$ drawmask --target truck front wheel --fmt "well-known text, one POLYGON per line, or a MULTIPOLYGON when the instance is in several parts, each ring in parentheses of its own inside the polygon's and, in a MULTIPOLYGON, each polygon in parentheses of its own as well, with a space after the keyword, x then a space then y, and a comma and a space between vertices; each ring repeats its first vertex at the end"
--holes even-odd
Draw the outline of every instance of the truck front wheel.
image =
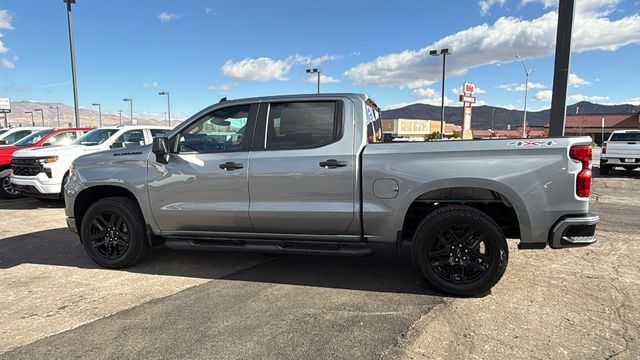
POLYGON ((506 269, 508 261, 508 248, 504 234, 494 220, 483 212, 469 206, 447 206, 434 211, 425 217, 419 225, 413 237, 412 257, 415 266, 428 282, 440 290, 450 294, 462 296, 475 296, 485 294, 500 280, 506 269))
POLYGON ((139 261, 146 253, 149 247, 146 236, 144 219, 136 202, 128 197, 111 197, 98 200, 88 208, 81 222, 81 237, 84 248, 93 261, 104 267, 111 268, 122 268, 130 266, 139 261))
POLYGON ((8 199, 16 199, 22 197, 22 194, 14 188, 10 181, 10 176, 8 176, 0 178, 0 197, 2 197, 8 199))

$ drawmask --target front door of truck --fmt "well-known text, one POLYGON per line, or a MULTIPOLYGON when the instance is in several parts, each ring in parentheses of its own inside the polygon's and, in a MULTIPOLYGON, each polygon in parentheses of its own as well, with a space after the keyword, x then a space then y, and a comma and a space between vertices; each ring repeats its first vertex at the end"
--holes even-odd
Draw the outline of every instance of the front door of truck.
POLYGON ((251 222, 257 232, 268 233, 323 235, 347 234, 357 235, 359 231, 354 214, 356 210, 356 161, 353 143, 353 121, 344 122, 347 118, 352 119, 352 108, 348 107, 350 116, 345 116, 345 106, 341 100, 330 101, 315 101, 275 102, 261 104, 259 119, 257 123, 254 147, 250 160, 249 185, 251 195, 250 212, 251 222))
POLYGON ((154 156, 150 156, 148 177, 149 197, 154 219, 162 231, 251 231, 252 227, 249 218, 249 196, 247 176, 250 144, 258 105, 247 104, 232 106, 216 110, 203 116, 181 131, 173 141, 177 142, 174 152, 170 154, 167 165, 157 162, 154 156))

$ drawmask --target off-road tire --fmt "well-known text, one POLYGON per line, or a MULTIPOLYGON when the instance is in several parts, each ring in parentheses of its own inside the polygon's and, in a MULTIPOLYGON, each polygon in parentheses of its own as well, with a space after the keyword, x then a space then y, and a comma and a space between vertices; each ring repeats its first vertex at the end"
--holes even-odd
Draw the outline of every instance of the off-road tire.
MULTIPOLYGON (((505 236, 494 220, 485 213, 469 206, 454 205, 443 207, 432 212, 425 217, 418 226, 413 236, 412 251, 413 264, 429 283, 438 289, 446 293, 459 296, 477 296, 485 294, 501 279, 507 267, 508 261, 508 248, 505 236), (432 250, 435 246, 440 246, 442 237, 449 228, 454 229, 473 229, 472 234, 467 242, 472 243, 478 242, 477 248, 481 249, 480 241, 485 252, 477 255, 490 260, 483 262, 479 256, 471 265, 471 255, 475 252, 460 254, 457 248, 450 253, 447 244, 445 259, 434 262, 452 264, 458 251, 457 259, 461 259, 465 254, 468 261, 464 262, 470 265, 477 278, 467 283, 456 283, 456 279, 445 279, 432 264, 430 256, 441 252, 446 249, 432 250), (477 270, 478 262, 482 262, 483 270, 477 270)), ((469 246, 464 245, 461 249, 473 249, 469 246)), ((453 272, 453 264, 449 268, 453 272)), ((461 267, 467 268, 467 266, 455 265, 461 267)), ((458 244, 454 240, 450 243, 458 244)))
MULTIPOLYGON (((80 232, 83 245, 90 258, 98 264, 107 268, 123 268, 131 266, 138 262, 145 256, 149 249, 145 227, 145 221, 137 203, 133 200, 127 197, 109 197, 97 201, 88 208, 81 222, 81 227, 80 232), (98 247, 94 246, 100 242, 92 239, 92 233, 98 228, 94 220, 98 221, 98 215, 109 217, 109 214, 120 216, 127 228, 120 227, 120 230, 124 229, 128 232, 120 231, 119 233, 128 234, 129 241, 128 246, 120 255, 114 258, 110 258, 99 251, 105 249, 105 246, 98 247)), ((104 224, 103 220, 100 224, 104 224)))

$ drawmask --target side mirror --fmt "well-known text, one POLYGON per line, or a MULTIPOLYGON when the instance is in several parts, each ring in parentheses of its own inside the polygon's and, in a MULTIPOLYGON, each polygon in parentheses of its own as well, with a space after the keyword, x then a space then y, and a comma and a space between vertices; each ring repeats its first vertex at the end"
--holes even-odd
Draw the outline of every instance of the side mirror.
POLYGON ((7 145, 8 144, 6 140, 0 140, 0 145, 7 145))
POLYGON ((42 147, 49 147, 53 145, 52 143, 46 142, 42 144, 42 147))
POLYGON ((169 141, 167 137, 157 137, 153 139, 152 147, 152 151, 156 156, 156 160, 158 163, 167 164, 169 156, 169 141))
POLYGON ((109 147, 113 149, 116 148, 121 148, 123 147, 123 143, 121 142, 115 142, 109 147))

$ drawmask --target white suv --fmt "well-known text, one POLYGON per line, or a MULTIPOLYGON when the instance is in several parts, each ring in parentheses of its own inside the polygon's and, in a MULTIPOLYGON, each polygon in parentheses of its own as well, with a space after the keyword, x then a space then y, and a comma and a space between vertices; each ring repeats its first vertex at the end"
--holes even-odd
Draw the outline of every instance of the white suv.
POLYGON ((61 192, 67 177, 72 162, 77 158, 83 155, 109 149, 140 146, 152 143, 152 138, 164 134, 169 131, 171 127, 155 126, 141 126, 107 127, 94 129, 75 141, 72 145, 52 148, 36 148, 17 151, 13 155, 12 166, 30 167, 38 171, 33 171, 31 176, 19 176, 12 174, 10 183, 25 195, 40 198, 47 198, 56 199, 61 198, 61 192))
POLYGON ((4 128, 0 129, 0 146, 5 145, 10 145, 35 132, 42 130, 51 129, 46 127, 17 127, 13 128, 4 128))

